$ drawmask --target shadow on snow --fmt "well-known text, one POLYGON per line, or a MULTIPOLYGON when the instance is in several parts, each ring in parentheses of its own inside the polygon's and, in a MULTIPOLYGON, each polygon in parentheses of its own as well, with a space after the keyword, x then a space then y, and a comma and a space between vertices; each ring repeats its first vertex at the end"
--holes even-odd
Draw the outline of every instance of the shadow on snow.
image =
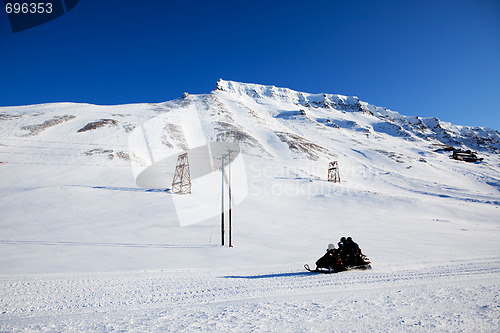
POLYGON ((193 245, 171 244, 159 244, 147 243, 143 244, 133 243, 122 243, 100 242, 93 242, 71 241, 42 241, 20 240, 0 240, 0 245, 33 245, 56 246, 86 246, 109 247, 120 247, 143 248, 204 248, 215 247, 219 245, 193 245))
POLYGON ((107 186, 94 186, 74 185, 67 185, 65 186, 77 187, 81 187, 94 189, 105 190, 116 191, 137 192, 161 192, 170 193, 170 189, 145 189, 137 187, 127 187, 107 186))
POLYGON ((310 272, 306 271, 304 272, 283 273, 272 274, 254 275, 243 276, 235 275, 225 276, 222 278, 235 279, 258 279, 273 278, 288 277, 292 277, 310 275, 316 273, 314 272, 310 272))

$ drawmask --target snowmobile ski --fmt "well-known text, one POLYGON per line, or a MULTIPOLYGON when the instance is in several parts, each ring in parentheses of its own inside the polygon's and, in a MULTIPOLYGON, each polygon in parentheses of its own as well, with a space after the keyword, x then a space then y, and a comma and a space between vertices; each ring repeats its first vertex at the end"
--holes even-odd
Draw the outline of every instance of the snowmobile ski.
POLYGON ((305 264, 304 267, 307 271, 312 272, 314 272, 326 274, 337 273, 338 271, 331 269, 321 269, 317 268, 315 269, 311 269, 308 264, 305 264))
POLYGON ((304 267, 307 271, 312 272, 314 272, 326 274, 338 273, 343 271, 358 270, 363 270, 372 269, 371 265, 369 263, 361 265, 347 267, 345 270, 339 270, 339 271, 332 269, 322 269, 318 268, 312 270, 308 264, 305 264, 304 267))

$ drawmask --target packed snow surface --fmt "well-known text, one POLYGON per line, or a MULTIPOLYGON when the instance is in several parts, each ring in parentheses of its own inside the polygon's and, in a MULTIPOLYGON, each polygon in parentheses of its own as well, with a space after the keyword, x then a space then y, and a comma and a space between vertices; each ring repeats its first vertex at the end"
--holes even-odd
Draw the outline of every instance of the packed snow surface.
POLYGON ((402 269, 397 272, 370 271, 331 275, 308 273, 291 265, 225 268, 94 273, 63 273, 47 275, 25 275, 3 276, 1 285, 2 293, 10 295, 2 307, 2 328, 10 331, 22 327, 31 330, 64 331, 216 331, 225 330, 246 332, 251 331, 299 332, 324 331, 497 331, 499 326, 498 309, 498 291, 499 257, 476 261, 456 261, 444 266, 429 266, 419 269, 402 269))
MULTIPOLYGON (((363 102, 352 96, 301 93, 285 88, 220 80, 215 91, 202 95, 188 95, 166 103, 107 106, 65 103, 0 108, 0 251, 0 331, 276 331, 305 332, 328 331, 498 331, 500 314, 500 134, 493 129, 452 125, 435 119, 408 116, 363 102), (313 265, 329 245, 343 236, 351 236, 371 260, 373 269, 326 275, 304 271, 303 264, 313 265), (220 246, 221 167, 222 148, 239 145, 231 160, 233 207, 233 248, 220 246), (192 194, 177 195, 170 189, 178 155, 187 151, 192 172, 192 194), (476 151, 482 162, 470 163, 450 159, 449 147, 476 151), (338 161, 341 183, 327 182, 328 162, 338 161)), ((228 189, 226 184, 226 218, 228 189)))

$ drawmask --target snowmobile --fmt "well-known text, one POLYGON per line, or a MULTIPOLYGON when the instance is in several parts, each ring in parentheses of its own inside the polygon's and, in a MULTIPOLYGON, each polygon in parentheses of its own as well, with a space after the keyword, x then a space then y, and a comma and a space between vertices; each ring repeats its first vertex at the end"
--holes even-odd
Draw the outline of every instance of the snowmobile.
POLYGON ((337 249, 333 244, 329 244, 327 251, 323 256, 316 261, 316 269, 311 269, 308 264, 303 265, 305 269, 311 272, 327 273, 336 273, 351 270, 362 270, 371 269, 370 259, 360 252, 358 253, 342 253, 342 249, 337 249))

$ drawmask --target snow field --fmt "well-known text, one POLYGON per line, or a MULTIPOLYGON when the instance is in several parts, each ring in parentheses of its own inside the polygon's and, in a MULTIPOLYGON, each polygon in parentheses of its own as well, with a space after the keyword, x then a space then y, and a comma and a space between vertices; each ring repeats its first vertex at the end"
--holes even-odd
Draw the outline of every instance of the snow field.
POLYGON ((103 273, 17 275, 1 276, 2 295, 9 294, 2 301, 0 325, 1 330, 16 331, 21 328, 33 331, 209 331, 229 330, 238 332, 253 331, 266 332, 369 331, 496 331, 499 326, 498 312, 500 305, 498 277, 500 257, 494 257, 479 261, 458 261, 452 264, 388 273, 373 271, 353 271, 330 275, 305 272, 289 265, 208 269, 146 271, 103 273))

